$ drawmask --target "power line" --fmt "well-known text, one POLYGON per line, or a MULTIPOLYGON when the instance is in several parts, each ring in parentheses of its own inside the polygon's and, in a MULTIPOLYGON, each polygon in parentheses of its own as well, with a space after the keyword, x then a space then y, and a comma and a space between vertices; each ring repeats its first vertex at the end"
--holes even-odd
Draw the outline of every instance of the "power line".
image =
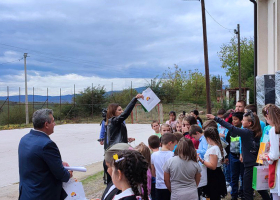
POLYGON ((206 11, 209 16, 220 26, 225 29, 230 31, 234 31, 234 29, 230 29, 222 25, 210 14, 206 8, 205 9, 206 11))
POLYGON ((2 65, 16 62, 23 60, 23 56, 22 58, 12 61, 3 63, 0 63, 0 65, 2 65))

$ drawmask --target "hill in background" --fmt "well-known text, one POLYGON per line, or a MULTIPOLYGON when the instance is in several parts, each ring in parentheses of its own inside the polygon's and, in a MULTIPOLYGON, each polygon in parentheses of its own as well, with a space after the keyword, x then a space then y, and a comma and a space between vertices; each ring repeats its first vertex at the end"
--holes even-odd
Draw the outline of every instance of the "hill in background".
MULTIPOLYGON (((25 101, 25 95, 17 95, 15 96, 10 96, 9 99, 10 101, 15 102, 19 102, 24 103, 25 101)), ((71 103, 74 95, 62 95, 61 98, 61 102, 64 103, 71 103)), ((48 96, 48 102, 51 103, 60 103, 60 96, 48 96)), ((44 102, 47 100, 47 96, 34 95, 34 102, 44 102)), ((138 88, 132 88, 135 90, 139 93, 141 93, 147 88, 145 87, 140 87, 138 88)), ((104 94, 106 96, 113 95, 111 94, 122 92, 120 91, 109 91, 104 94)), ((29 102, 33 102, 33 95, 28 95, 28 100, 29 102)), ((7 98, 7 96, 0 96, 0 101, 5 101, 7 98)), ((75 94, 78 95, 80 94, 75 94)))

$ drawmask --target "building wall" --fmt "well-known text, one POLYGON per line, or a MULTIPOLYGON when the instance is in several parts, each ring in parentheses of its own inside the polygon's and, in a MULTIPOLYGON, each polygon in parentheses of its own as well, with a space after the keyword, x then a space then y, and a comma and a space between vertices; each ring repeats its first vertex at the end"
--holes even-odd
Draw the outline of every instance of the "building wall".
POLYGON ((258 0, 258 58, 258 76, 266 74, 273 74, 280 69, 280 12, 280 0, 258 0))
POLYGON ((258 36, 257 41, 258 39, 258 55, 257 59, 258 65, 257 75, 259 76, 260 75, 267 74, 268 72, 268 0, 258 0, 257 4, 258 22, 257 21, 258 36))

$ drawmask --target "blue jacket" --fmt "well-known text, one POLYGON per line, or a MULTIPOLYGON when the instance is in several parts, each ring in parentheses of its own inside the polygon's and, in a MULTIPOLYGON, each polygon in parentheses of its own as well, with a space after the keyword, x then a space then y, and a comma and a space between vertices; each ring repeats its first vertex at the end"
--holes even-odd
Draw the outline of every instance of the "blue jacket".
POLYGON ((66 182, 69 180, 70 176, 69 172, 63 167, 61 157, 59 150, 57 146, 49 137, 49 136, 40 131, 32 130, 29 133, 22 137, 20 141, 18 150, 19 162, 19 174, 20 178, 19 191, 19 200, 57 200, 64 199, 68 196, 62 187, 62 182, 66 182))

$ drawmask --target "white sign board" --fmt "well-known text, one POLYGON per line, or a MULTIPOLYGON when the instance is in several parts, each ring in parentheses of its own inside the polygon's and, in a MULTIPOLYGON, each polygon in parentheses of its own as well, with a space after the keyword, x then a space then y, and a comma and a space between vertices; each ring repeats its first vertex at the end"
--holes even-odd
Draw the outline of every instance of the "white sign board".
POLYGON ((151 89, 152 88, 147 88, 147 89, 142 92, 142 93, 144 97, 144 99, 138 99, 140 102, 149 113, 160 101, 160 100, 156 95, 151 89))

